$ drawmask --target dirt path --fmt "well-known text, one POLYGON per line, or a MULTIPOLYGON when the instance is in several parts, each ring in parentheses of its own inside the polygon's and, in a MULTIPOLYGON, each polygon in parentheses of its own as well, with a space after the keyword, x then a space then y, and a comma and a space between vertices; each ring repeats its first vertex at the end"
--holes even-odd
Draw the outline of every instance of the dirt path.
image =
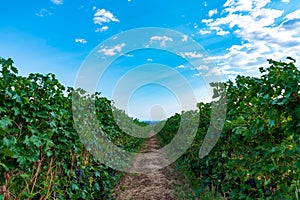
MULTIPOLYGON (((114 195, 115 199, 120 200, 162 200, 185 199, 193 199, 193 193, 184 177, 181 174, 175 173, 173 167, 169 166, 162 169, 150 172, 147 174, 128 174, 123 177, 119 182, 115 189, 114 195), (179 193, 174 191, 179 190, 181 191, 179 193), (184 197, 180 197, 179 195, 184 195, 184 197)), ((160 148, 155 137, 151 137, 147 143, 145 148, 140 152, 156 152, 160 148)), ((153 161, 156 159, 150 156, 145 160, 144 164, 152 167, 160 164, 153 161)), ((140 159, 138 155, 133 164, 137 163, 142 163, 138 161, 140 159)))

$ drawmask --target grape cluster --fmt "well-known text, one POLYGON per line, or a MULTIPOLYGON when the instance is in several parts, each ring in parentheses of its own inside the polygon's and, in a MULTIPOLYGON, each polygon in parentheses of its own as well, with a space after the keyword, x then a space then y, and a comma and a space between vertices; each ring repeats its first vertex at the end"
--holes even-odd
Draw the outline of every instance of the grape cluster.
POLYGON ((264 188, 263 191, 265 196, 271 196, 273 193, 274 195, 274 193, 277 188, 277 184, 272 183, 268 185, 268 188, 264 188))
POLYGON ((76 178, 77 176, 77 181, 80 181, 82 177, 83 171, 79 169, 80 170, 75 170, 76 178))
POLYGON ((221 181, 225 181, 224 180, 226 176, 226 174, 225 173, 221 173, 219 176, 219 178, 221 181))
POLYGON ((42 194, 38 193, 30 200, 40 200, 41 199, 41 195, 42 194))
POLYGON ((252 188, 257 189, 256 183, 254 179, 255 178, 249 178, 246 182, 247 185, 248 183, 251 187, 252 188))
POLYGON ((52 192, 50 198, 51 200, 55 200, 59 199, 59 193, 57 192, 52 192))

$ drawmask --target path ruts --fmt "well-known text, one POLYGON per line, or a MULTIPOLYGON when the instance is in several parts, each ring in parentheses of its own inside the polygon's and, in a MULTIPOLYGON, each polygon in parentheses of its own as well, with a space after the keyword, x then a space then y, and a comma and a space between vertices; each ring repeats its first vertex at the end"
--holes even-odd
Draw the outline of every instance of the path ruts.
MULTIPOLYGON (((115 189, 114 195, 115 199, 120 200, 168 200, 179 199, 177 198, 173 188, 187 188, 188 192, 192 193, 187 183, 182 175, 175 173, 172 167, 169 166, 162 169, 150 172, 146 174, 137 174, 129 173, 124 176, 119 182, 115 189)), ((155 137, 151 137, 147 142, 145 148, 141 152, 145 153, 148 152, 156 152, 160 148, 155 137)), ((154 163, 158 160, 155 158, 150 156, 145 160, 144 164, 154 167, 160 163, 154 163)), ((134 165, 139 162, 140 157, 136 156, 133 166, 138 167, 134 165)))

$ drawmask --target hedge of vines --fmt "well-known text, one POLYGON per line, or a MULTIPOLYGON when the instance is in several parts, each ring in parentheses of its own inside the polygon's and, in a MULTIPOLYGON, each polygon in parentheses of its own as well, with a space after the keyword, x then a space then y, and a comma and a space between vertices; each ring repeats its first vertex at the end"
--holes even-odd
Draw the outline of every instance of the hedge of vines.
MULTIPOLYGON (((260 69, 261 77, 237 76, 234 82, 230 81, 225 82, 227 105, 227 112, 225 124, 217 144, 206 158, 199 159, 199 150, 205 136, 210 123, 211 103, 198 103, 200 119, 197 135, 189 150, 177 161, 180 167, 192 173, 192 181, 198 185, 198 193, 204 191, 207 187, 222 194, 226 199, 299 199, 300 195, 300 72, 295 65, 295 60, 289 57, 286 62, 269 60, 269 67, 260 69)), ((163 144, 169 143, 177 132, 180 123, 181 115, 177 114, 167 120, 165 126, 157 136, 163 144)))
MULTIPOLYGON (((105 166, 93 158, 81 142, 74 126, 72 110, 72 96, 83 92, 64 87, 56 78, 54 74, 41 75, 36 73, 30 74, 26 77, 17 75, 18 71, 14 66, 11 59, 0 58, 0 179, 0 199, 31 199, 35 200, 42 199, 110 199, 112 190, 121 173, 105 166)), ((130 137, 121 130, 114 121, 112 110, 111 101, 99 96, 101 94, 97 93, 89 97, 95 102, 99 123, 106 133, 108 138, 122 148, 134 151, 138 150, 144 140, 138 138, 130 137)), ((136 125, 140 123, 124 115, 124 119, 134 121, 136 125)))

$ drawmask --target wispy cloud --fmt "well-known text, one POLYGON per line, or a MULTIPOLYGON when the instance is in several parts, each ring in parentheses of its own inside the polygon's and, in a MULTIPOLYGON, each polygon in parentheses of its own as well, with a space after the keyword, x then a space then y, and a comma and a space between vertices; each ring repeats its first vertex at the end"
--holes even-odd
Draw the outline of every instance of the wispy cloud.
POLYGON ((52 3, 58 5, 62 5, 63 4, 63 0, 51 0, 52 3))
POLYGON ((181 56, 185 58, 201 58, 204 56, 202 54, 198 53, 195 51, 193 52, 184 52, 180 53, 181 56))
POLYGON ((166 42, 173 42, 173 39, 171 37, 165 36, 152 36, 150 39, 149 43, 145 46, 148 47, 156 41, 161 42, 158 44, 162 47, 166 47, 166 42))
POLYGON ((199 66, 195 68, 193 68, 193 70, 197 70, 197 73, 194 74, 193 77, 206 76, 219 76, 221 73, 221 69, 220 71, 217 67, 209 68, 209 67, 205 65, 200 65, 202 66, 199 66))
POLYGON ((104 9, 97 9, 96 14, 95 12, 93 20, 95 24, 103 25, 104 23, 115 22, 120 22, 118 18, 112 13, 111 12, 104 9))
POLYGON ((229 31, 225 31, 223 28, 219 27, 215 26, 217 27, 210 27, 212 28, 210 29, 215 31, 217 35, 222 36, 230 34, 230 32, 229 31))
MULTIPOLYGON (((213 58, 220 68, 221 73, 226 73, 235 74, 236 70, 231 69, 243 69, 250 72, 264 64, 268 58, 278 59, 282 59, 287 56, 291 56, 297 59, 300 59, 299 45, 300 45, 300 9, 287 13, 280 9, 270 8, 270 0, 259 1, 233 0, 227 0, 223 6, 222 17, 214 19, 205 19, 201 21, 206 25, 206 29, 218 35, 228 34, 230 32, 238 38, 240 38, 240 43, 239 43, 227 48, 225 54, 221 56, 217 56, 213 58)), ((288 0, 281 0, 281 2, 288 3, 288 0)))
POLYGON ((198 73, 197 73, 191 76, 194 77, 198 77, 203 75, 204 74, 200 72, 198 73))
POLYGON ((209 70, 209 67, 205 65, 200 65, 202 66, 199 66, 193 69, 198 70, 209 70))
POLYGON ((182 40, 182 42, 186 42, 188 40, 188 36, 187 35, 183 35, 182 40))
POLYGON ((183 65, 180 65, 175 68, 177 69, 186 69, 187 67, 183 65))
POLYGON ((220 72, 217 68, 214 68, 210 69, 208 73, 203 76, 220 76, 220 72))
POLYGON ((202 35, 209 34, 212 32, 209 30, 202 30, 202 29, 198 32, 202 35))
POLYGON ((126 53, 128 54, 121 54, 124 56, 130 58, 134 57, 134 55, 132 54, 126 53))
POLYGON ((52 13, 46 9, 44 8, 43 8, 38 12, 34 14, 39 17, 43 17, 47 16, 52 15, 52 13))
POLYGON ((229 79, 232 81, 235 81, 236 77, 237 76, 229 75, 228 78, 229 79))
POLYGON ((116 45, 112 47, 104 47, 98 50, 98 52, 104 54, 106 56, 113 56, 122 51, 123 47, 125 47, 125 43, 121 43, 121 44, 116 45))
POLYGON ((208 13, 208 16, 211 17, 219 12, 218 11, 217 9, 212 9, 214 10, 210 10, 208 13))
POLYGON ((87 42, 85 39, 81 38, 76 38, 75 41, 77 43, 86 44, 87 42))
POLYGON ((198 24, 196 23, 193 24, 193 25, 196 30, 198 28, 198 24))
POLYGON ((103 26, 101 27, 96 29, 95 32, 103 32, 107 31, 109 27, 107 26, 103 26))

